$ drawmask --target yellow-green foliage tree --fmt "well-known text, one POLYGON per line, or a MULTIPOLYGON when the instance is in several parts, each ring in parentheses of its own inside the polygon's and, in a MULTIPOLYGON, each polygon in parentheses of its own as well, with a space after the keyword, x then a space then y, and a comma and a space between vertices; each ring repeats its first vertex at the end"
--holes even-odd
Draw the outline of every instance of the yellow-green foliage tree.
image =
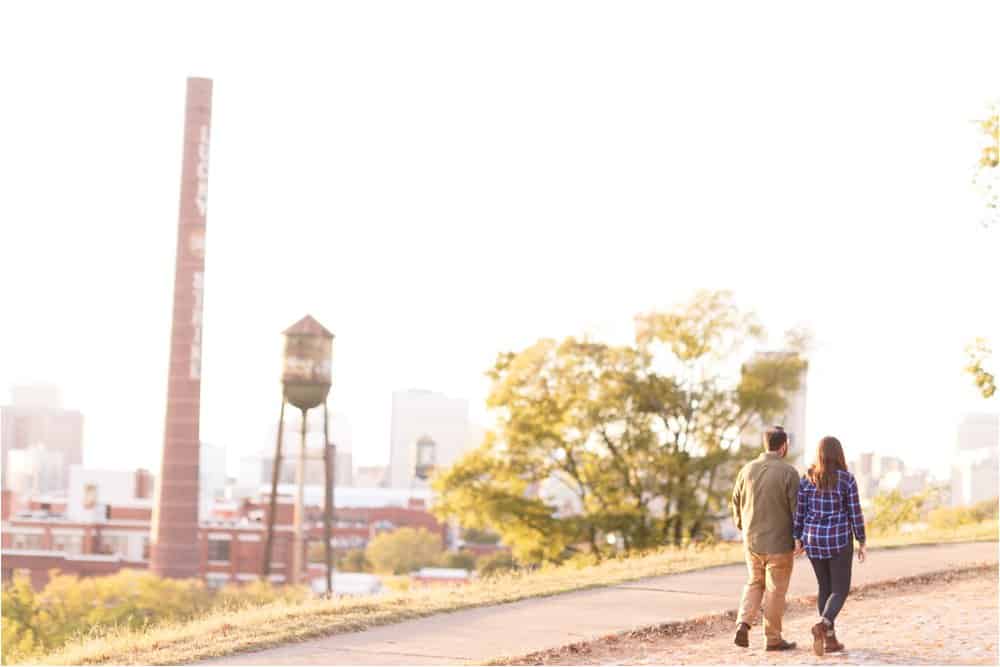
POLYGON ((350 549, 339 560, 339 568, 346 572, 367 572, 371 570, 371 563, 369 562, 363 549, 350 549))
MULTIPOLYGON (((978 163, 974 182, 984 195, 987 212, 983 224, 988 227, 1000 224, 1000 103, 993 103, 986 118, 980 122, 980 129, 987 139, 986 144, 982 149, 978 163)), ((966 372, 972 376, 978 390, 984 398, 994 397, 996 390, 996 375, 990 368, 992 356, 989 341, 983 338, 978 338, 966 348, 967 358, 966 372)))
POLYGON ((937 500, 940 492, 937 488, 931 487, 920 493, 905 496, 897 490, 880 494, 873 499, 870 516, 866 516, 866 525, 874 534, 882 534, 891 533, 900 529, 903 524, 919 522, 925 516, 925 510, 937 500))
POLYGON ((36 607, 36 596, 27 577, 16 577, 13 582, 4 586, 2 598, 2 656, 4 664, 31 654, 45 647, 44 630, 37 627, 38 620, 35 615, 36 607))
POLYGON ((42 649, 47 650, 63 645, 67 640, 108 627, 140 628, 155 622, 191 617, 208 609, 212 603, 211 595, 200 581, 163 579, 146 572, 125 570, 111 576, 84 578, 56 573, 40 593, 31 593, 29 582, 20 578, 5 588, 3 594, 4 656, 8 656, 8 623, 11 623, 12 645, 19 653, 42 649))
POLYGON ((992 351, 988 341, 983 338, 978 338, 966 349, 968 362, 965 370, 972 376, 978 390, 984 398, 991 398, 996 393, 996 381, 994 373, 989 368, 992 356, 992 351))
POLYGON ((667 543, 678 544, 711 531, 714 518, 724 511, 737 467, 759 451, 759 443, 742 446, 741 431, 757 418, 767 420, 785 407, 787 394, 797 389, 806 363, 801 354, 802 338, 794 339, 790 353, 750 357, 750 348, 764 340, 764 331, 752 314, 740 311, 729 292, 701 292, 675 310, 638 316, 636 344, 619 346, 569 337, 561 342, 544 338, 521 352, 502 353, 488 375, 493 382, 487 403, 497 416, 497 430, 487 434, 486 441, 433 480, 439 497, 434 509, 440 517, 456 518, 463 527, 495 531, 520 562, 556 561, 574 555, 583 546, 595 558, 609 550, 607 537, 612 535, 627 553, 667 543), (546 501, 545 485, 560 487, 573 501, 569 510, 546 501))
POLYGON ((423 567, 437 565, 441 560, 443 548, 440 536, 421 528, 417 529, 406 527, 390 532, 379 534, 368 544, 365 554, 375 572, 390 574, 407 574, 423 567))
POLYGON ((4 587, 2 596, 3 658, 5 663, 27 657, 37 652, 54 650, 74 638, 103 632, 110 628, 140 629, 163 622, 193 618, 213 608, 224 607, 229 608, 264 604, 278 600, 293 601, 304 599, 306 592, 300 587, 275 587, 265 582, 255 582, 242 586, 227 587, 217 592, 209 591, 199 579, 180 580, 160 578, 146 571, 124 570, 111 576, 79 578, 75 576, 55 573, 42 591, 35 593, 26 578, 19 577, 4 587))
POLYGON ((475 570, 477 561, 475 554, 465 550, 461 551, 443 554, 440 563, 442 567, 451 568, 463 569, 471 571, 475 570))
POLYGON ((929 522, 934 529, 944 530, 965 525, 976 524, 989 520, 996 521, 998 517, 998 499, 993 499, 967 506, 951 507, 941 507, 930 511, 929 522))
POLYGON ((517 565, 509 551, 503 550, 495 553, 481 556, 476 563, 476 569, 481 577, 490 577, 512 571, 517 569, 517 565))
POLYGON ((992 226, 1000 222, 1000 101, 990 105, 986 118, 979 122, 979 127, 986 140, 979 157, 974 183, 981 191, 986 202, 987 213, 983 223, 987 226, 992 226))

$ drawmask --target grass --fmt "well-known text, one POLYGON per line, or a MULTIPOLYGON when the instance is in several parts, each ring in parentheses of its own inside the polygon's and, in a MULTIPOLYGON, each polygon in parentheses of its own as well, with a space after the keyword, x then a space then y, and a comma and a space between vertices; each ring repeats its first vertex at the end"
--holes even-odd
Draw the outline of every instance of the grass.
POLYGON ((931 544, 982 541, 998 541, 998 523, 995 519, 978 523, 962 525, 955 528, 943 529, 929 528, 922 531, 904 534, 899 533, 872 537, 871 548, 894 548, 924 544, 931 544))
MULTIPOLYGON (((178 664, 328 635, 356 631, 445 612, 621 583, 626 581, 742 562, 742 547, 737 544, 722 544, 708 548, 668 548, 646 555, 606 561, 598 565, 545 567, 533 572, 513 574, 456 588, 435 587, 396 591, 376 597, 311 600, 299 603, 278 602, 262 606, 214 612, 187 623, 165 624, 140 631, 111 631, 101 636, 71 643, 49 654, 30 657, 23 662, 49 664, 178 664)), ((996 521, 949 530, 930 530, 908 535, 885 536, 871 540, 871 548, 889 548, 915 544, 997 540, 996 521)))

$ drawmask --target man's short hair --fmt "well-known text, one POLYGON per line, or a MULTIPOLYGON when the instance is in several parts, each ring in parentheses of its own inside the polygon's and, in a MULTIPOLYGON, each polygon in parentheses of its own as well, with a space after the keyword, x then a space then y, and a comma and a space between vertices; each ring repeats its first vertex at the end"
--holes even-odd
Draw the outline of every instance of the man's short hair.
POLYGON ((788 442, 788 436, 782 426, 776 425, 766 430, 764 434, 764 442, 769 451, 777 451, 788 442))

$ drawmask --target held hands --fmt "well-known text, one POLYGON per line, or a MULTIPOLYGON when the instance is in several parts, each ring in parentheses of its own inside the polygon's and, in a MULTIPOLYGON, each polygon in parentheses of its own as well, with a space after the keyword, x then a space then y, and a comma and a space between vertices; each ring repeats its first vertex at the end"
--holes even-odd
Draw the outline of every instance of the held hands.
POLYGON ((797 557, 801 555, 805 552, 805 547, 801 540, 797 539, 795 541, 794 556, 797 557))
POLYGON ((864 563, 867 558, 867 550, 865 544, 860 544, 858 551, 857 556, 859 563, 864 563))

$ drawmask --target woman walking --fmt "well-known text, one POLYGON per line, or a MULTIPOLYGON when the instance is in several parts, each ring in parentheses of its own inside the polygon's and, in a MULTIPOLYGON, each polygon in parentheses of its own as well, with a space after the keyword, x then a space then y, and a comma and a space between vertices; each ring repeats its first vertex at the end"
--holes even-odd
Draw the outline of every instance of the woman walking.
POLYGON ((829 436, 820 441, 815 462, 800 482, 797 497, 797 505, 793 528, 797 555, 805 551, 814 570, 818 584, 817 604, 820 618, 812 628, 814 653, 820 657, 827 652, 843 651, 844 647, 836 638, 835 621, 845 602, 850 589, 854 539, 858 542, 858 560, 863 563, 866 557, 864 517, 861 509, 856 480, 847 469, 842 446, 837 438, 829 436))

